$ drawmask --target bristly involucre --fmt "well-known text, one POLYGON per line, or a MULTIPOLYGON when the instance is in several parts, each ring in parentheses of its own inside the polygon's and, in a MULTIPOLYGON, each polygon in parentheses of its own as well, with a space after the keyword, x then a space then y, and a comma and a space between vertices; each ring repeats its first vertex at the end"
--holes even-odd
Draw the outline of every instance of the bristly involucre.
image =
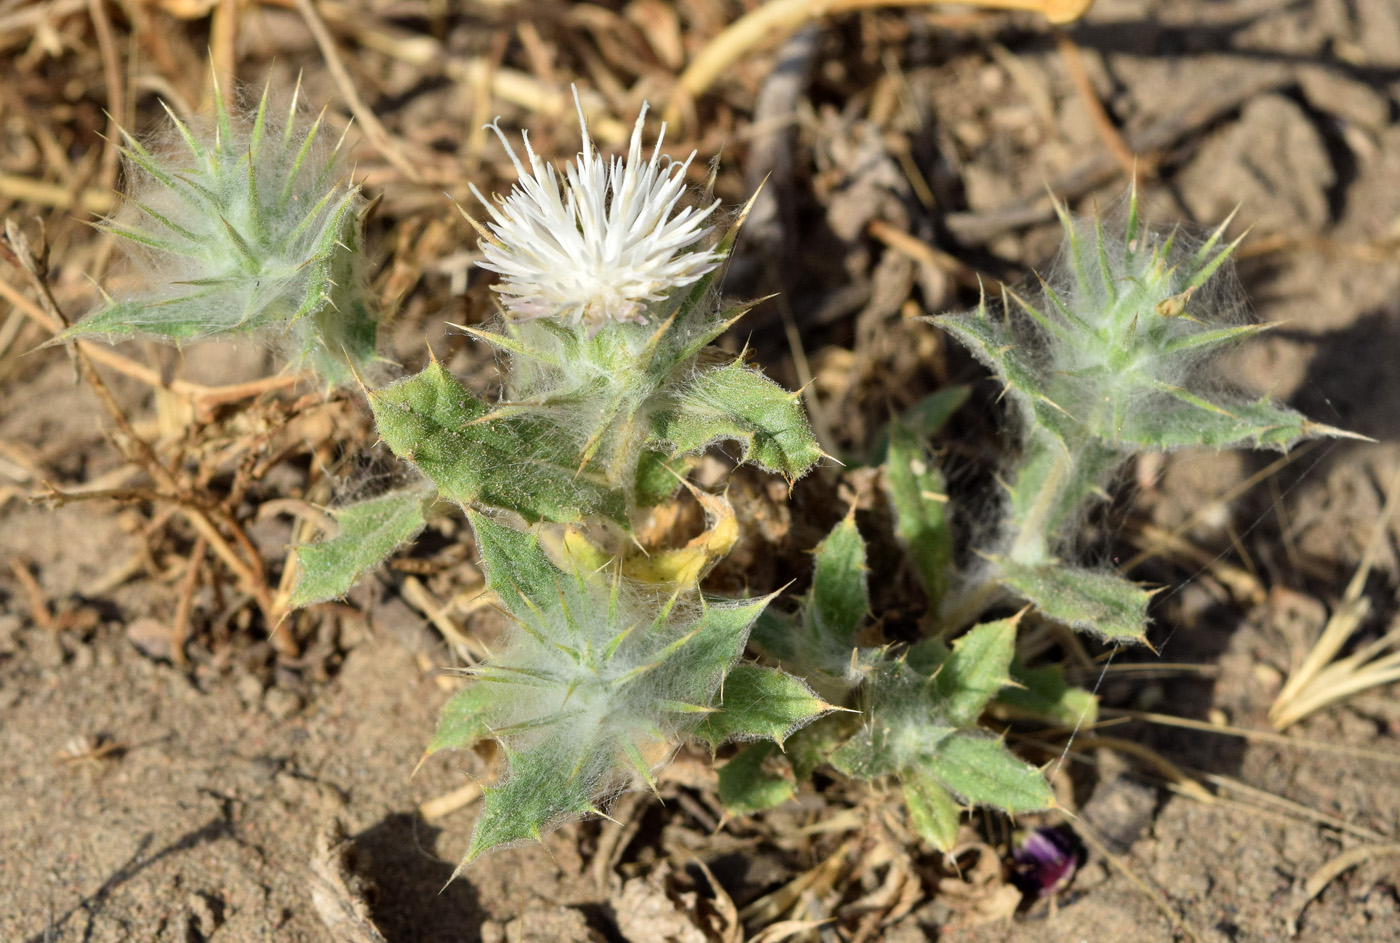
POLYGON ((614 795, 645 783, 655 790, 652 772, 668 759, 679 741, 706 717, 724 676, 742 653, 751 626, 771 597, 739 601, 715 600, 677 584, 649 584, 624 576, 617 561, 597 570, 597 561, 566 543, 555 565, 536 536, 521 533, 479 514, 470 515, 490 587, 512 624, 492 658, 468 670, 473 682, 448 703, 430 750, 467 747, 487 737, 499 741, 509 762, 509 775, 485 790, 484 803, 464 865, 493 848, 536 839, 553 825, 599 812, 614 795))
POLYGON ((1224 241, 1225 223, 1196 245, 1178 229, 1158 233, 1140 223, 1135 189, 1128 195, 1126 230, 1106 227, 1098 217, 1076 221, 1057 203, 1066 235, 1059 261, 1037 300, 1009 292, 1000 312, 984 302, 974 311, 937 320, 1000 376, 1027 423, 1055 437, 1065 449, 1079 457, 1090 440, 1120 457, 1145 448, 1167 450, 1189 446, 1287 446, 1300 438, 1337 432, 1311 422, 1292 410, 1236 390, 1219 369, 1219 354, 1263 327, 1242 320, 1245 312, 1229 262, 1238 242, 1224 241))
POLYGON ((299 108, 296 93, 285 113, 271 113, 266 89, 252 115, 231 114, 216 94, 216 112, 209 126, 183 122, 170 112, 174 131, 170 147, 148 147, 123 131, 128 185, 123 207, 101 227, 121 238, 143 283, 134 290, 106 298, 105 306, 76 325, 67 335, 154 336, 171 342, 259 330, 272 334, 294 361, 306 361, 332 383, 350 379, 347 364, 362 367, 374 357, 377 320, 367 286, 361 235, 367 204, 347 172, 340 141, 330 138, 320 116, 311 121, 299 108))
POLYGON ((483 267, 503 276, 497 287, 510 314, 519 318, 554 317, 585 323, 594 332, 609 320, 645 322, 648 303, 664 300, 674 288, 694 283, 721 263, 721 252, 689 249, 712 231, 704 222, 718 204, 676 209, 685 188, 685 172, 696 153, 679 163, 659 153, 665 127, 649 159, 643 157, 641 136, 646 109, 644 104, 632 134, 627 158, 601 158, 590 139, 582 110, 578 105, 583 149, 561 176, 537 156, 524 134, 528 171, 497 125, 489 125, 503 141, 520 178, 510 194, 495 205, 471 187, 490 215, 490 237, 482 239, 483 267))

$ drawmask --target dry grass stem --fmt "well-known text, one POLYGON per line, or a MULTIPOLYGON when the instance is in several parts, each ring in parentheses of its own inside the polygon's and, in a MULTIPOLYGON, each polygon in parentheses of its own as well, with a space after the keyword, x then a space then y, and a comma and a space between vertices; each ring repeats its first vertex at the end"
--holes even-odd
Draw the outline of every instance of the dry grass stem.
MULTIPOLYGON (((941 5, 947 0, 773 0, 755 8, 728 26, 699 53, 680 76, 665 115, 667 122, 680 122, 686 103, 700 97, 733 65, 757 49, 778 44, 809 22, 837 14, 890 7, 915 7, 941 5)), ((971 5, 988 9, 1042 13, 1051 23, 1068 23, 1081 18, 1092 5, 1093 0, 975 0, 971 5)))
MULTIPOLYGON (((177 480, 146 439, 138 434, 95 367, 93 360, 81 346, 73 345, 70 349, 82 376, 122 435, 126 447, 134 453, 131 457, 144 468, 156 484, 161 496, 175 501, 188 522, 234 573, 242 587, 257 603, 269 628, 272 643, 279 652, 294 656, 299 650, 286 627, 281 624, 281 613, 275 606, 261 557, 231 512, 221 506, 207 510, 177 480), (231 535, 232 541, 221 530, 219 524, 231 535)), ((26 277, 51 323, 65 327, 69 322, 55 301, 47 280, 48 270, 46 252, 34 253, 27 238, 12 222, 6 221, 3 241, 0 247, 26 277)))
POLYGON ((1360 562, 1339 603, 1313 647, 1292 672, 1269 711, 1269 717, 1275 728, 1281 731, 1316 711, 1368 689, 1400 681, 1400 617, 1393 619, 1389 628, 1381 637, 1361 646, 1345 658, 1336 658, 1371 611, 1370 600, 1362 595, 1365 582, 1388 535, 1390 522, 1400 502, 1400 469, 1396 470, 1388 489, 1386 501, 1360 562))
POLYGON ((355 117, 365 129, 372 143, 395 168, 408 180, 414 183, 423 183, 424 179, 420 170, 403 152, 400 142, 390 134, 372 110, 366 106, 336 47, 334 39, 310 0, 293 0, 295 7, 311 32, 326 64, 342 95, 355 117))
POLYGON ((1106 748, 1142 761, 1157 774, 1185 794, 1205 804, 1213 804, 1217 798, 1208 790, 1174 763, 1158 752, 1140 743, 1126 739, 1096 733, 1090 736, 1076 738, 1068 749, 1079 751, 1106 748))
POLYGON ((1216 787, 1223 792, 1233 792, 1251 799, 1252 803, 1241 803, 1245 806, 1261 810, 1268 808, 1279 810, 1279 814, 1292 820, 1312 823, 1368 841, 1374 842, 1387 840, 1387 836, 1347 821, 1335 815, 1307 806, 1271 792, 1252 786, 1230 777, 1198 770, 1191 770, 1192 774, 1216 787))
MULTIPOLYGON (((101 344, 79 340, 71 345, 94 363, 100 364, 156 389, 166 390, 192 399, 205 409, 253 398, 272 392, 293 388, 313 380, 312 374, 294 373, 222 386, 213 387, 176 378, 167 381, 158 370, 138 363, 101 344)), ((21 312, 52 334, 60 333, 65 326, 4 280, 0 278, 0 295, 10 302, 21 312)))
POLYGON ((479 783, 471 782, 445 794, 424 802, 418 806, 418 813, 424 820, 429 822, 440 819, 477 801, 483 795, 483 788, 479 783))
POLYGON ((67 210, 77 207, 96 216, 103 216, 112 209, 116 202, 110 191, 98 188, 76 190, 66 185, 45 182, 20 175, 0 173, 0 197, 67 210))
MULTIPOLYGON (((1309 454, 1321 444, 1322 440, 1308 440, 1244 480, 1216 496, 1203 502, 1189 517, 1168 534, 1160 534, 1161 540, 1155 540, 1119 567, 1124 572, 1129 572, 1146 561, 1159 555, 1162 550, 1177 546, 1177 541, 1205 517, 1211 515, 1219 506, 1228 504, 1299 459, 1309 454)), ((1154 537, 1159 533, 1153 530, 1154 537)))
POLYGON ((1261 731, 1229 725, 1217 724, 1153 712, 1111 708, 1104 708, 1101 712, 1105 716, 1126 717, 1152 723, 1237 737, 1251 741, 1361 758, 1374 761, 1400 764, 1400 753, 1392 753, 1355 747, 1343 744, 1292 737, 1269 731, 1261 731))
POLYGON ((402 593, 404 600, 425 616, 442 635, 445 640, 467 663, 473 665, 488 655, 484 647, 467 635, 447 614, 449 606, 442 603, 416 577, 409 575, 404 577, 402 593))
POLYGON ((1087 109, 1095 129, 1124 174, 1130 180, 1140 180, 1150 178, 1154 172, 1149 162, 1141 161, 1128 144, 1108 113, 1091 80, 1080 47, 1061 29, 1056 28, 1053 32, 1066 69, 1077 92, 1087 109))

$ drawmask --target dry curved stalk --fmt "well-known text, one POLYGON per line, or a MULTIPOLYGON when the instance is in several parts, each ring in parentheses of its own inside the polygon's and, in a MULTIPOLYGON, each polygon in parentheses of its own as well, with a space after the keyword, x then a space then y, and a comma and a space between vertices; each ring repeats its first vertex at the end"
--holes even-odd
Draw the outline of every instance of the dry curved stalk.
POLYGON ((1400 680, 1400 616, 1394 620, 1385 634, 1343 658, 1336 657, 1370 611, 1370 601, 1361 594, 1400 500, 1400 468, 1389 485, 1386 502, 1360 562, 1337 607, 1311 650, 1292 672, 1269 711, 1269 717, 1275 728, 1281 731, 1316 711, 1365 690, 1400 680))
POLYGON ((1144 161, 1143 166, 1139 167, 1139 159, 1111 119, 1089 76, 1080 47, 1062 30, 1056 29, 1053 33, 1066 69, 1076 90, 1088 111, 1096 131, 1124 174, 1131 180, 1150 178, 1154 170, 1150 161, 1144 161))
POLYGON ((1331 859, 1315 871, 1304 884, 1302 891, 1303 898, 1297 914, 1293 918, 1295 922, 1310 902, 1315 898, 1334 880, 1346 871, 1376 857, 1400 855, 1400 843, 1383 843, 1356 846, 1331 859))
POLYGON ((117 59, 116 45, 110 18, 100 0, 89 0, 88 12, 97 42, 106 87, 108 120, 106 140, 103 148, 101 162, 101 178, 106 188, 111 189, 116 186, 120 162, 120 152, 115 143, 121 140, 119 122, 126 117, 126 102, 125 89, 117 59))
POLYGON ((1246 801, 1220 796, 1217 801, 1230 803, 1254 813, 1275 816, 1291 821, 1303 821, 1371 842, 1384 842, 1387 837, 1373 830, 1364 828, 1335 815, 1305 805, 1233 778, 1199 770, 1190 770, 1194 775, 1223 791, 1234 792, 1252 801, 1246 801))
POLYGON ((448 815, 477 801, 483 795, 483 786, 474 780, 448 793, 422 803, 418 808, 419 815, 426 821, 430 822, 448 815))
POLYGON ((77 191, 70 187, 31 178, 16 174, 0 174, 0 197, 67 210, 77 206, 87 212, 100 216, 109 212, 116 202, 111 192, 95 187, 77 191))
POLYGON ((1216 797, 1196 780, 1163 755, 1140 743, 1123 738, 1095 734, 1094 736, 1077 739, 1070 744, 1069 749, 1083 751, 1104 748, 1137 758, 1181 791, 1203 804, 1210 805, 1216 801, 1216 797))
POLYGON ((771 926, 792 911, 806 893, 815 889, 819 894, 832 888, 837 876, 846 866, 848 857, 857 846, 856 839, 848 839, 822 861, 774 891, 752 902, 740 912, 740 917, 748 922, 771 926))
MULTIPOLYGON (((680 77, 665 114, 665 120, 672 123, 679 122, 684 101, 700 96, 735 63, 758 46, 780 42, 809 22, 834 14, 898 6, 926 6, 944 3, 948 0, 770 0, 741 17, 716 36, 692 61, 680 77)), ((1051 23, 1064 24, 1080 19, 1093 4, 1093 0, 972 0, 972 5, 990 9, 1041 12, 1051 23)))

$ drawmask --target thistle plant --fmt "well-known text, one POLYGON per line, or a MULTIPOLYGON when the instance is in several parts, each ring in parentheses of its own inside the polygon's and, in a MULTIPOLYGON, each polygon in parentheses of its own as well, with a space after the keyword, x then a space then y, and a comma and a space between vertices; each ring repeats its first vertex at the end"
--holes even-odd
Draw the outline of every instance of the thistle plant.
POLYGON ((1135 190, 1129 196, 1123 232, 1108 231, 1099 217, 1076 221, 1057 203, 1065 237, 1060 255, 1035 300, 1005 289, 999 309, 989 307, 985 298, 975 311, 933 319, 989 367, 1003 384, 1021 435, 1021 454, 1005 474, 1005 521, 993 545, 982 550, 988 568, 952 609, 951 628, 988 603, 988 589, 997 587, 1033 604, 1049 618, 1113 639, 1143 640, 1150 593, 1112 574, 1073 566, 1065 560, 1079 523, 1123 463, 1138 451, 1201 447, 1258 446, 1284 448, 1311 436, 1344 434, 1263 398, 1250 397, 1221 382, 1217 359, 1224 350, 1267 326, 1245 322, 1246 311, 1229 263, 1237 241, 1223 242, 1227 221, 1197 245, 1177 229, 1162 234, 1141 225, 1135 190))
MULTIPOLYGON (((454 503, 466 511, 494 601, 509 621, 500 645, 446 705, 425 756, 495 740, 505 764, 490 785, 463 866, 499 847, 540 838, 548 828, 603 811, 617 793, 656 786, 656 773, 688 737, 712 748, 742 742, 719 770, 719 798, 736 815, 777 805, 818 768, 900 790, 914 831, 942 851, 954 847, 962 810, 973 805, 1023 813, 1055 804, 1041 771, 1009 751, 992 720, 1027 717, 1075 726, 1093 718, 1095 698, 1066 684, 1057 665, 1029 667, 1016 657, 1022 622, 1049 619, 1116 640, 1143 640, 1149 592, 1115 575, 1068 563, 1077 525, 1125 460, 1142 450, 1249 445, 1285 448, 1307 436, 1344 434, 1217 382, 1219 353, 1262 328, 1243 321, 1222 226, 1201 243, 1142 227, 1134 193, 1121 232, 1059 212, 1067 234, 1059 260, 1033 300, 1006 289, 1002 305, 936 319, 1002 380, 1020 435, 1020 452, 1003 474, 1002 520, 970 572, 959 573, 944 478, 922 442, 965 400, 966 390, 942 390, 887 429, 882 478, 895 532, 929 601, 928 636, 888 643, 870 617, 866 545, 852 512, 816 548, 811 586, 795 607, 768 609, 773 596, 724 600, 701 591, 703 575, 736 544, 738 524, 725 499, 685 482, 693 461, 720 442, 737 445, 737 458, 795 480, 822 458, 798 396, 714 343, 749 306, 721 307, 714 284, 745 214, 721 233, 714 199, 684 203, 693 153, 681 162, 643 148, 645 105, 623 157, 602 158, 579 108, 582 151, 561 171, 544 163, 524 138, 524 157, 495 129, 519 178, 509 196, 482 202, 486 221, 470 216, 502 310, 489 326, 461 328, 502 356, 506 371, 496 403, 475 396, 434 358, 421 372, 367 393, 381 439, 423 477, 401 489, 332 511, 337 533, 297 550, 301 571, 292 606, 338 597, 423 529, 434 508, 454 503), (711 528, 682 548, 640 548, 637 525, 684 484, 704 508, 711 528), (751 635, 759 660, 743 660, 751 635)), ((332 384, 363 376, 375 350, 377 315, 365 281, 362 233, 367 206, 319 120, 302 121, 296 99, 279 115, 264 94, 246 118, 217 103, 209 128, 173 121, 172 146, 153 148, 123 134, 131 191, 119 213, 101 225, 126 243, 146 288, 114 297, 62 337, 151 335, 172 342, 253 331, 272 335, 332 384)))
MULTIPOLYGON (((769 743, 748 747, 720 771, 720 797, 733 812, 751 812, 770 807, 793 795, 792 779, 803 780, 822 765, 859 780, 892 782, 902 793, 912 829, 940 850, 952 849, 964 807, 986 806, 1011 812, 1040 810, 1052 806, 1052 795, 1039 770, 1012 755, 1000 739, 980 726, 983 713, 1002 695, 1032 690, 1011 675, 1019 616, 978 625, 949 647, 935 638, 904 646, 860 644, 860 631, 869 611, 865 544, 851 515, 833 530, 815 552, 812 586, 794 615, 762 614, 754 638, 767 658, 811 681, 818 693, 847 708, 801 729, 789 740, 781 759, 769 743)), ((1052 677, 1032 678, 1039 695, 1033 714, 1052 717, 1058 706, 1092 709, 1092 701, 1066 688, 1054 693, 1052 677)))
POLYGON ((712 286, 739 222, 715 239, 714 204, 681 207, 688 165, 643 152, 640 117, 625 158, 601 159, 580 116, 584 150, 561 172, 544 164, 525 139, 523 161, 494 124, 520 179, 511 195, 486 205, 487 222, 472 219, 503 310, 493 325, 462 329, 502 354, 506 369, 498 402, 475 397, 435 359, 422 372, 368 393, 381 438, 426 481, 338 512, 339 535, 302 550, 298 603, 342 594, 358 576, 415 534, 439 499, 466 509, 494 596, 510 623, 500 648, 447 704, 426 755, 492 738, 506 765, 491 785, 463 866, 494 848, 537 838, 560 822, 602 812, 617 792, 655 786, 655 772, 688 737, 711 745, 747 740, 720 770, 720 799, 736 814, 783 802, 818 767, 901 790, 913 829, 940 850, 953 847, 962 808, 977 805, 1015 812, 1050 808, 1054 798, 1040 771, 1010 752, 987 718, 1027 717, 1077 725, 1094 714, 1094 698, 1067 685, 1057 665, 1027 667, 1015 655, 1025 619, 1052 619, 1118 639, 1142 639, 1149 593, 1119 577, 1065 563, 1076 524, 1122 462, 1140 449, 1241 443, 1285 446, 1304 436, 1332 433, 1289 410, 1232 393, 1210 379, 1215 354, 1258 329, 1222 306, 1231 250, 1218 230, 1199 246, 1141 227, 1133 198, 1122 237, 1067 217, 1063 257, 1035 303, 1008 291, 1006 307, 940 319, 1006 383, 1023 444, 1005 479, 1004 521, 974 573, 957 573, 944 479, 921 441, 966 398, 963 390, 944 391, 886 432, 884 482, 896 532, 928 597, 934 636, 883 645, 869 618, 865 542, 850 515, 816 549, 812 587, 793 612, 767 611, 770 598, 725 601, 702 594, 699 580, 736 541, 735 521, 722 496, 697 493, 712 527, 684 549, 639 554, 633 530, 647 509, 674 496, 694 458, 719 441, 739 444, 739 458, 794 479, 821 457, 798 399, 746 362, 711 345, 746 307, 721 308, 712 286), (763 662, 742 661, 750 631, 763 662), (995 606, 1028 602, 1009 618, 995 606))
POLYGON ((899 788, 912 829, 938 849, 952 848, 964 806, 983 805, 1012 812, 1050 808, 1054 799, 1039 771, 1012 755, 986 723, 988 718, 1027 718, 1077 727, 1094 719, 1094 696, 1067 685, 1058 665, 1027 666, 1016 657, 1018 628, 1027 620, 1065 623, 1116 640, 1143 640, 1149 592, 1118 576, 1067 563, 1077 526, 1122 463, 1140 450, 1257 445, 1285 448, 1303 437, 1344 433, 1311 422, 1292 410, 1234 391, 1217 379, 1219 353, 1262 328, 1245 322, 1221 227, 1196 246, 1178 232, 1159 234, 1141 225, 1133 193, 1122 234, 1111 235, 1099 219, 1074 221, 1059 207, 1067 238, 1055 269, 1033 301, 1007 289, 1002 307, 935 319, 998 374, 1022 439, 1020 453, 1003 476, 1003 519, 990 546, 975 548, 972 573, 957 573, 950 520, 956 513, 936 464, 921 444, 964 398, 959 390, 944 390, 908 414, 929 420, 922 431, 896 420, 887 431, 883 481, 898 537, 928 598, 932 636, 902 645, 871 644, 863 541, 852 516, 838 525, 816 551, 811 589, 793 614, 763 613, 753 638, 767 660, 808 680, 820 696, 853 712, 828 715, 794 734, 781 755, 768 743, 747 747, 720 771, 720 797, 734 813, 761 810, 782 801, 819 766, 899 788), (1009 602, 1024 607, 1010 618, 981 621, 1009 602))
POLYGON ((600 812, 610 796, 641 783, 655 789, 653 772, 669 758, 683 737, 699 730, 712 741, 744 736, 779 736, 828 708, 795 678, 749 665, 735 679, 750 710, 742 711, 730 696, 723 714, 713 704, 719 686, 742 651, 752 623, 769 598, 734 601, 709 598, 689 586, 640 582, 624 575, 620 560, 601 566, 585 545, 565 543, 552 561, 538 539, 472 513, 471 519, 490 585, 513 626, 506 645, 486 663, 467 671, 471 683, 445 706, 440 726, 427 754, 493 737, 502 747, 510 767, 507 777, 486 789, 484 807, 462 866, 498 846, 539 838, 544 829, 569 819, 600 812))
POLYGON ((489 229, 467 216, 482 234, 483 267, 504 275, 495 286, 504 299, 504 317, 492 329, 462 328, 507 355, 502 400, 492 405, 473 395, 435 359, 422 372, 368 394, 380 435, 399 457, 417 467, 430 482, 378 497, 371 508, 338 511, 339 536, 301 551, 302 576, 291 603, 304 605, 344 595, 363 574, 424 528, 426 511, 438 499, 514 512, 530 523, 593 521, 628 532, 638 511, 674 495, 692 458, 720 440, 737 441, 744 458, 795 479, 820 457, 799 400, 745 362, 710 345, 749 307, 718 308, 712 282, 743 217, 711 246, 698 247, 714 230, 704 223, 715 209, 678 208, 690 160, 676 164, 660 156, 660 141, 648 159, 642 153, 643 110, 634 129, 627 158, 604 161, 596 153, 580 110, 583 150, 562 178, 526 145, 523 164, 502 133, 501 139, 520 177, 515 190, 496 207, 483 197, 492 221, 489 229))
POLYGON ((699 578, 735 543, 734 518, 722 496, 695 493, 714 526, 685 548, 640 555, 628 538, 641 512, 675 494, 692 459, 720 440, 737 442, 742 458, 795 479, 821 457, 798 399, 745 362, 710 345, 745 308, 720 309, 711 284, 738 227, 711 241, 714 203, 698 209, 680 207, 688 164, 642 153, 643 109, 624 159, 603 160, 595 151, 580 111, 584 151, 561 175, 538 159, 526 138, 523 163, 497 128, 520 178, 510 196, 487 208, 490 224, 479 224, 485 268, 498 274, 503 317, 490 329, 463 329, 505 354, 508 366, 500 401, 491 405, 472 395, 435 359, 421 372, 368 394, 381 438, 428 481, 338 511, 339 534, 299 551, 303 574, 293 602, 302 604, 343 594, 356 579, 424 526, 426 512, 441 498, 466 509, 494 598, 510 622, 503 644, 488 661, 468 671, 468 685, 447 704, 428 753, 494 738, 507 767, 485 793, 484 807, 462 866, 495 847, 537 838, 562 821, 598 813, 618 791, 654 785, 653 773, 689 735, 716 746, 731 739, 782 739, 832 708, 798 678, 771 667, 739 663, 752 624, 769 599, 717 600, 698 591, 699 578))
POLYGON ((452 501, 511 510, 529 521, 574 522, 595 515, 627 531, 637 510, 660 502, 676 492, 687 458, 724 439, 738 443, 743 459, 795 479, 821 457, 796 394, 787 392, 738 357, 710 346, 749 306, 723 310, 714 303, 713 284, 719 262, 729 251, 739 222, 711 247, 700 248, 713 208, 676 210, 690 161, 672 163, 656 148, 647 159, 641 150, 644 110, 634 129, 627 158, 604 162, 595 152, 580 110, 584 150, 562 177, 542 163, 526 140, 527 169, 501 134, 520 179, 514 192, 495 206, 485 200, 491 225, 475 224, 482 235, 483 267, 505 276, 495 286, 504 299, 505 317, 492 329, 462 328, 505 354, 509 362, 501 401, 490 405, 473 396, 438 364, 370 396, 380 434, 397 454, 414 464, 452 501))
POLYGON ((182 121, 166 106, 174 133, 167 145, 146 145, 122 131, 128 191, 118 212, 98 226, 121 240, 142 285, 104 298, 104 305, 58 338, 147 336, 170 342, 257 332, 274 340, 293 363, 309 365, 330 384, 344 383, 374 359, 378 314, 366 285, 363 227, 368 204, 350 180, 339 141, 332 141, 321 117, 308 121, 302 114, 296 92, 284 113, 271 109, 266 87, 252 115, 232 114, 215 87, 213 120, 207 127, 182 121))

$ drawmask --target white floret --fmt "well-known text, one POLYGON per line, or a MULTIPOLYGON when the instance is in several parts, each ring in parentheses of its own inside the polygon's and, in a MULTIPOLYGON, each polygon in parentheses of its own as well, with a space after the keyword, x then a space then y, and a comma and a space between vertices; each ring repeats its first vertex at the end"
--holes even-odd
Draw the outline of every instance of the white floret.
POLYGON ((674 289, 691 284, 718 266, 723 254, 710 250, 685 251, 713 231, 704 223, 718 204, 675 210, 685 189, 685 173, 696 153, 679 163, 660 153, 661 137, 648 160, 643 159, 641 138, 646 108, 644 104, 633 130, 626 159, 600 157, 591 140, 579 105, 583 147, 575 162, 567 165, 561 177, 538 157, 524 134, 528 171, 497 125, 490 125, 504 143, 519 177, 511 193, 495 206, 472 187, 490 215, 489 230, 494 238, 482 240, 483 267, 502 276, 496 287, 509 313, 519 318, 552 317, 586 323, 593 332, 609 320, 645 322, 648 304, 665 299, 674 289))

